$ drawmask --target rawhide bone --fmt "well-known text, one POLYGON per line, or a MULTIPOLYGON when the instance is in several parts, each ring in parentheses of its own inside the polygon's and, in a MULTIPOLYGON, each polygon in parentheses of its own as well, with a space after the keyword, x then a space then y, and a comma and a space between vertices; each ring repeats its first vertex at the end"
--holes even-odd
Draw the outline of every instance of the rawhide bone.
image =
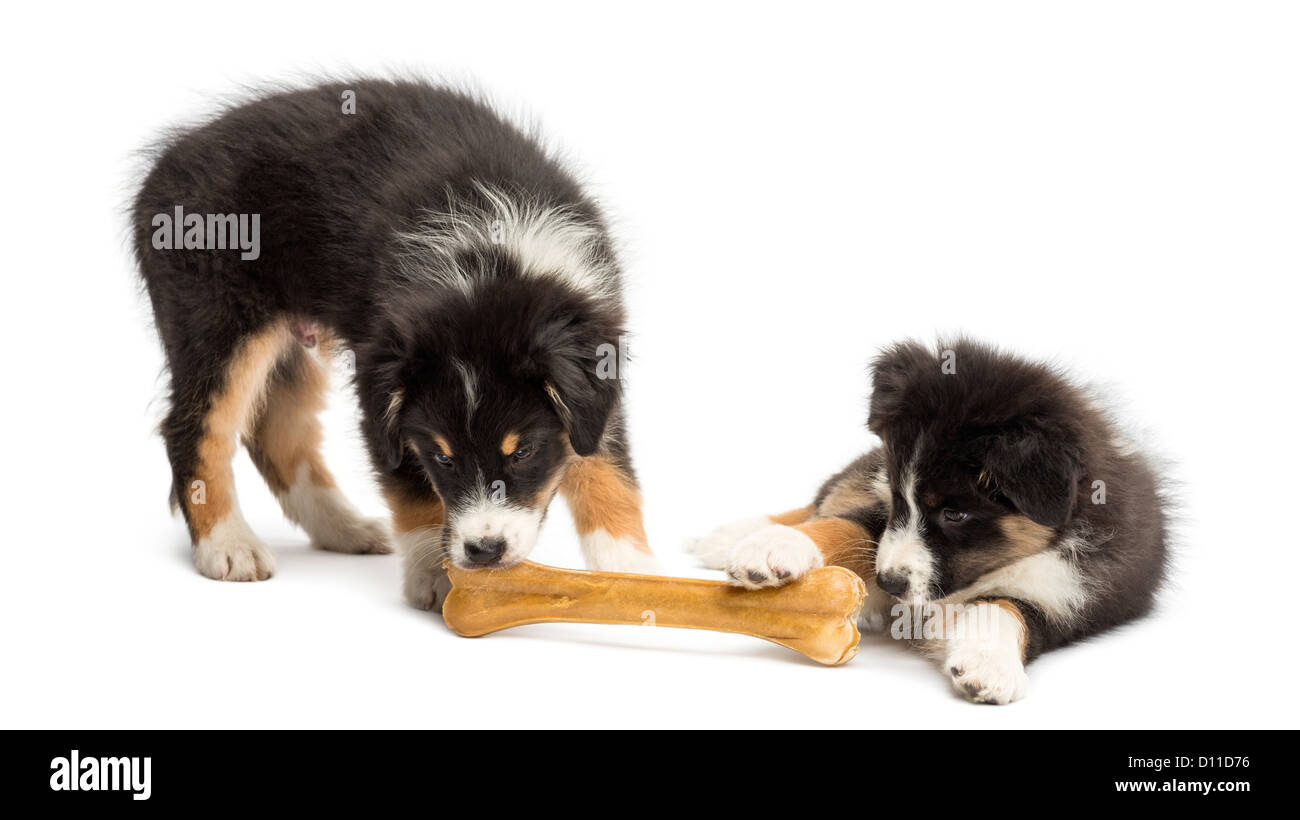
POLYGON ((840 665, 855 656, 860 636, 855 622, 866 595, 865 583, 854 573, 841 567, 822 567, 781 588, 745 590, 720 581, 565 569, 524 562, 505 569, 463 569, 447 564, 451 589, 443 603, 443 617, 450 629, 463 636, 473 637, 524 624, 559 622, 646 625, 713 630, 754 636, 788 647, 825 665, 840 665))

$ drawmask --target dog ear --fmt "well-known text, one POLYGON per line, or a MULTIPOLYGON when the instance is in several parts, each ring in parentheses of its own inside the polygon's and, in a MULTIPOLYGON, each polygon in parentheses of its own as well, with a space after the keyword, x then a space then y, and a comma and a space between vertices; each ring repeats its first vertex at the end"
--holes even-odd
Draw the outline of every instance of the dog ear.
POLYGON ((994 435, 989 439, 984 458, 984 471, 980 475, 981 483, 992 485, 1034 522, 1047 527, 1058 527, 1066 523, 1073 514, 1077 499, 1080 468, 1071 446, 1037 430, 1021 431, 994 435))
POLYGON ((867 426, 871 432, 883 438, 887 429, 905 412, 906 394, 909 386, 923 369, 932 365, 934 358, 923 346, 913 342, 901 342, 882 350, 875 358, 870 367, 872 388, 867 426))
POLYGON ((617 361, 619 332, 617 328, 600 326, 594 320, 573 316, 562 316, 542 326, 534 340, 537 360, 541 363, 545 390, 567 430, 572 448, 580 456, 590 456, 598 448, 611 415, 621 396, 621 375, 618 370, 622 363, 617 361))
POLYGON ((359 403, 362 410, 362 429, 377 467, 390 472, 399 468, 404 456, 400 421, 405 397, 405 376, 410 359, 405 335, 394 325, 379 335, 377 339, 357 351, 356 380, 359 403))

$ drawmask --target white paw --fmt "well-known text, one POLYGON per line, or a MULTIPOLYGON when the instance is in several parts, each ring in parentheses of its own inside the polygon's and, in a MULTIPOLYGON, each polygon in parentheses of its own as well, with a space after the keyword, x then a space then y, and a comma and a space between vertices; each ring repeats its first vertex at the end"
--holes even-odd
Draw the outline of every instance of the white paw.
POLYGON ((261 542, 237 513, 233 513, 219 523, 195 545, 193 555, 194 562, 199 572, 206 577, 218 580, 233 581, 246 581, 265 580, 273 575, 275 568, 275 556, 266 545, 261 542))
POLYGON ((955 689, 966 698, 976 703, 1007 704, 1026 695, 1028 680, 1017 645, 982 641, 957 641, 950 650, 944 665, 955 689))
POLYGON ((720 526, 708 535, 688 540, 684 545, 685 551, 696 556, 709 569, 726 570, 732 553, 741 539, 755 532, 772 526, 772 520, 766 516, 759 516, 733 522, 720 526))
POLYGON ((741 539, 732 551, 726 565, 726 571, 732 583, 749 588, 780 586, 801 577, 811 570, 823 566, 823 555, 810 537, 792 527, 770 524, 768 526, 741 539))
POLYGON ((586 565, 589 569, 605 571, 644 574, 661 574, 661 568, 654 555, 640 548, 632 540, 625 538, 615 538, 603 529, 598 529, 581 536, 580 541, 586 565))

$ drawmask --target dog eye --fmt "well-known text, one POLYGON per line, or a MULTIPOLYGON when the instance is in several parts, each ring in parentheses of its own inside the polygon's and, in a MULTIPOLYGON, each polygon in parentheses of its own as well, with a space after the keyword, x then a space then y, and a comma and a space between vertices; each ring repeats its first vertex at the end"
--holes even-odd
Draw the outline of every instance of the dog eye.
POLYGON ((956 510, 949 508, 945 508, 942 513, 945 521, 953 523, 960 523, 968 519, 968 515, 966 512, 956 510))
POLYGON ((450 466, 453 462, 453 458, 441 452, 435 452, 433 458, 440 466, 450 466))
POLYGON ((524 461, 533 455, 534 451, 534 447, 531 445, 525 445, 520 447, 512 454, 512 458, 517 462, 524 461))

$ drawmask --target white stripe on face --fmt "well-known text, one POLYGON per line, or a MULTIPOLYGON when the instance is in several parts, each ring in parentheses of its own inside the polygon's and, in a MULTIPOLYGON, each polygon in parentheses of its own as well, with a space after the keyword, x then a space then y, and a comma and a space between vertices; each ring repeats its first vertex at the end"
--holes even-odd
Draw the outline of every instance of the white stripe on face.
POLYGON ((896 518, 882 536, 877 549, 876 564, 877 573, 883 575, 900 575, 908 578, 909 586, 905 597, 909 603, 918 604, 925 602, 928 589, 934 574, 934 557, 924 542, 924 521, 916 499, 916 457, 915 454, 905 471, 900 489, 907 507, 906 514, 896 518))

